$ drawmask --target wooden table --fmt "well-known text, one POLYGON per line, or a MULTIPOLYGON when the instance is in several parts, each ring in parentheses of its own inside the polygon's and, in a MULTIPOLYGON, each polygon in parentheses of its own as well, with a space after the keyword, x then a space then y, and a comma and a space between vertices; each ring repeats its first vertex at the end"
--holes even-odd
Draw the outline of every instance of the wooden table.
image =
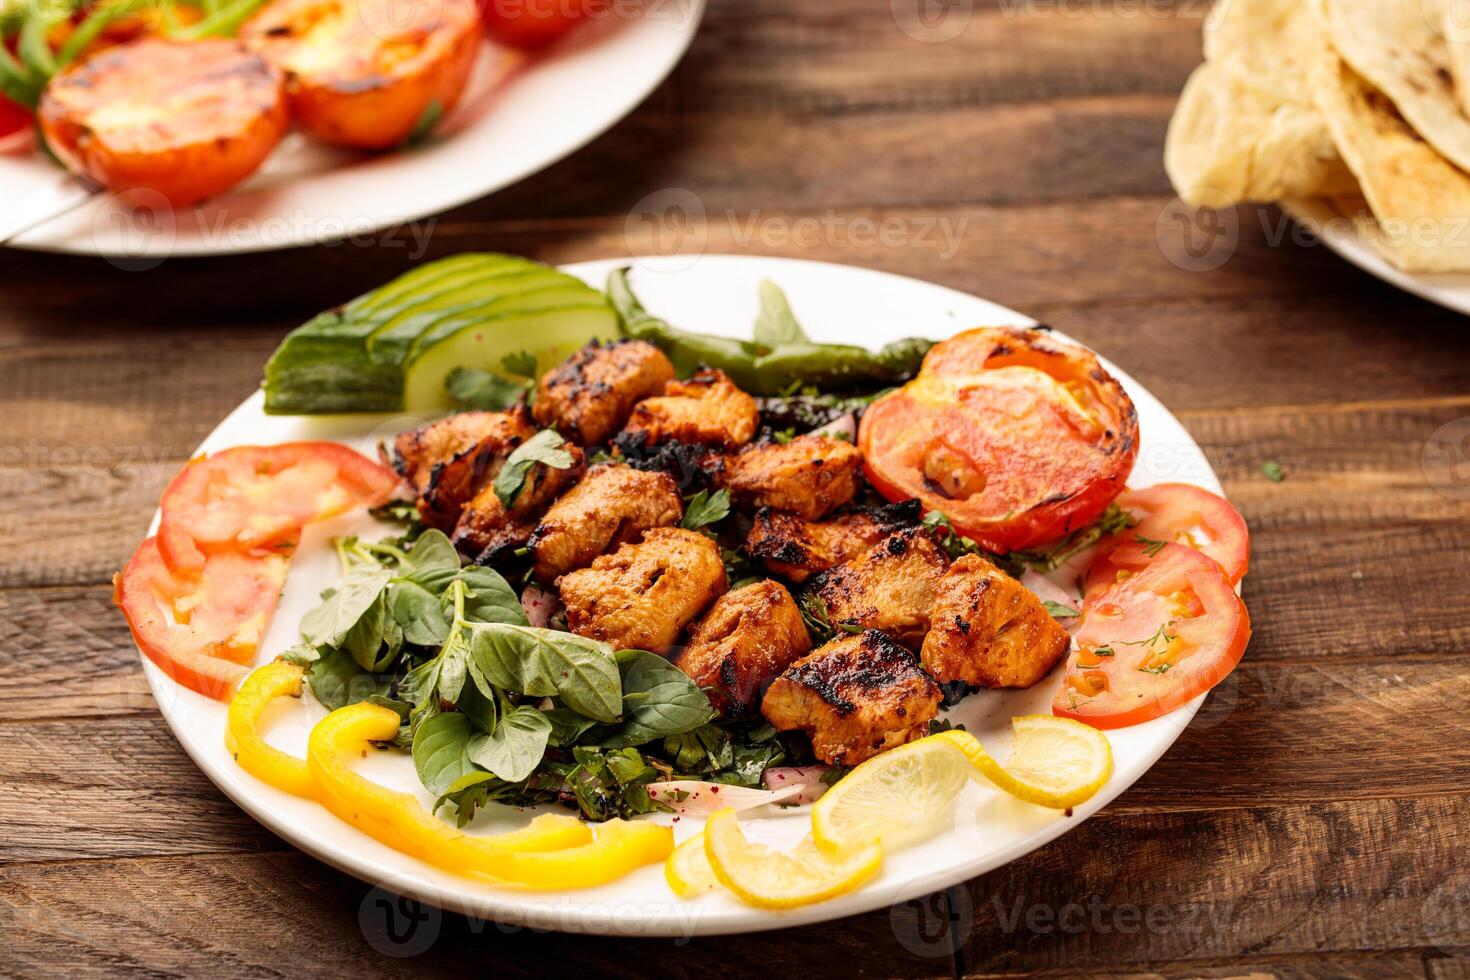
POLYGON ((1162 397, 1200 441, 1254 532, 1254 561, 1245 589, 1256 631, 1246 659, 1170 752, 1111 807, 1050 846, 965 886, 883 912, 785 933, 681 942, 565 937, 434 915, 406 945, 383 939, 379 894, 285 845, 222 797, 178 747, 153 706, 107 583, 140 539, 163 485, 211 426, 257 386, 262 362, 290 326, 411 266, 411 237, 221 260, 172 260, 147 273, 96 260, 5 252, 0 260, 0 546, 6 665, 0 687, 0 973, 406 973, 748 975, 948 974, 1470 976, 1470 677, 1470 560, 1470 398, 1470 322, 1373 281, 1320 248, 1293 243, 1275 209, 1241 211, 1236 234, 1185 251, 1160 160, 1166 122, 1181 84, 1198 59, 1203 2, 954 0, 916 21, 917 0, 714 0, 702 32, 678 73, 626 122, 550 171, 435 221, 427 256, 496 248, 559 263, 663 246, 837 260, 922 277, 1026 310, 1098 348, 1162 397), (680 204, 692 222, 648 222, 680 204), (1262 462, 1278 461, 1286 479, 1267 480, 1262 462))

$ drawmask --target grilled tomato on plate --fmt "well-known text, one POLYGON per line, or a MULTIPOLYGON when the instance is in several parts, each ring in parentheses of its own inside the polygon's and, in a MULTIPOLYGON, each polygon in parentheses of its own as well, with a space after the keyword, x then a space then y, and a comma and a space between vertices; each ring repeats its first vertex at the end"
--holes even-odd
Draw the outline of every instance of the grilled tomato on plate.
POLYGON ((253 172, 279 143, 288 123, 282 74, 278 70, 231 39, 207 39, 187 42, 150 37, 103 51, 61 72, 48 85, 38 107, 39 124, 49 145, 67 168, 117 192, 144 189, 160 194, 173 207, 187 206, 226 190, 253 172))
POLYGON ((1004 553, 1060 538, 1096 519, 1123 488, 1138 451, 1138 420, 1130 398, 1090 351, 1054 341, 1038 329, 980 328, 958 334, 930 349, 916 378, 873 404, 863 415, 858 438, 869 480, 888 500, 921 499, 926 509, 942 511, 959 531, 993 552, 1004 553))
POLYGON ((285 72, 292 116, 303 129, 325 142, 372 150, 392 148, 429 129, 458 102, 469 79, 482 35, 474 0, 439 0, 430 4, 410 0, 274 0, 241 28, 240 40, 285 72))

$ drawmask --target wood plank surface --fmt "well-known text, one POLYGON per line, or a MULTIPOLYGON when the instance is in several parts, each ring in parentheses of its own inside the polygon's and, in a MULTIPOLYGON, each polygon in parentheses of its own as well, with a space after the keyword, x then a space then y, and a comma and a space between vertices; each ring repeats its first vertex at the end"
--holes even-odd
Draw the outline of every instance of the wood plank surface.
MULTIPOLYGON (((1461 705, 1470 675, 1470 460, 1443 445, 1445 426, 1470 417, 1470 332, 1463 317, 1416 300, 1347 266, 1272 208, 1242 207, 1211 227, 1179 215, 1160 158, 1177 91, 1200 58, 1201 0, 713 0, 695 45, 672 77, 626 120, 569 158, 489 198, 358 241, 226 259, 171 259, 145 272, 87 258, 0 251, 0 618, 8 664, 0 677, 0 975, 259 975, 918 976, 1465 978, 1470 975, 1470 734, 1461 705), (159 717, 107 583, 143 534, 163 486, 211 427, 258 386, 262 361, 291 326, 424 260, 469 249, 512 251, 557 264, 634 253, 783 255, 868 266, 944 284, 1023 310, 1099 349, 1174 409, 1253 528, 1250 652, 1169 752, 1111 806, 1051 844, 975 881, 891 909, 815 927, 741 937, 667 941, 562 936, 429 911, 409 930, 411 908, 288 847, 228 801, 192 764, 159 717), (1281 483, 1262 475, 1267 460, 1285 470, 1281 483)), ((1154 477, 1189 479, 1168 447, 1139 464, 1154 477)))

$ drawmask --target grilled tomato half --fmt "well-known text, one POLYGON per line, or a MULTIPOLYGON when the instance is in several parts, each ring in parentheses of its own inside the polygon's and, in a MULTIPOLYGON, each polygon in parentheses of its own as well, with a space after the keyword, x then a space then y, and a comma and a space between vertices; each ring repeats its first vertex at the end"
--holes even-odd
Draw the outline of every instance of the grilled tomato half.
POLYGON ((875 402, 862 416, 858 439, 870 482, 891 501, 918 497, 928 509, 943 512, 960 532, 992 551, 1003 553, 1053 540, 1094 521, 1123 488, 1138 451, 1138 421, 1131 399, 1091 352, 1050 338, 1043 330, 978 327, 933 346, 914 381, 875 402))
POLYGON ((58 74, 48 85, 38 107, 39 122, 48 144, 67 168, 117 192, 149 189, 175 207, 186 206, 224 191, 255 171, 279 142, 288 124, 283 78, 276 68, 232 39, 177 41, 151 37, 106 49, 58 74))
POLYGON ((469 79, 482 35, 477 9, 472 0, 275 0, 254 16, 240 31, 240 40, 285 71, 292 115, 302 128, 319 139, 334 144, 370 150, 390 149, 425 131, 457 104, 469 79))

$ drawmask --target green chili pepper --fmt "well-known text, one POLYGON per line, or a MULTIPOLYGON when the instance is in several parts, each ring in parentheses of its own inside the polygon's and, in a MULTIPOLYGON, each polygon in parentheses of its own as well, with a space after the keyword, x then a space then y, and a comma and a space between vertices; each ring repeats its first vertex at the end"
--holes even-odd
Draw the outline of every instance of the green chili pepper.
POLYGON ((755 370, 755 348, 753 344, 722 337, 694 333, 678 329, 647 313, 629 287, 626 268, 613 271, 609 276, 607 291, 609 301, 622 321, 625 334, 630 338, 648 341, 667 354, 680 377, 686 377, 704 366, 720 370, 727 374, 736 385, 747 391, 756 392, 760 387, 755 370))
MULTIPOLYGON (((681 376, 686 376, 703 365, 723 370, 738 386, 752 394, 768 396, 781 394, 797 387, 846 388, 905 380, 916 372, 932 341, 916 338, 895 341, 876 352, 850 345, 789 341, 770 348, 751 343, 681 330, 647 313, 629 287, 625 268, 610 273, 607 289, 609 300, 622 320, 626 336, 651 342, 668 356, 681 376)), ((784 336, 801 335, 779 290, 767 282, 762 288, 769 294, 763 296, 763 309, 778 306, 787 325, 784 336)))

